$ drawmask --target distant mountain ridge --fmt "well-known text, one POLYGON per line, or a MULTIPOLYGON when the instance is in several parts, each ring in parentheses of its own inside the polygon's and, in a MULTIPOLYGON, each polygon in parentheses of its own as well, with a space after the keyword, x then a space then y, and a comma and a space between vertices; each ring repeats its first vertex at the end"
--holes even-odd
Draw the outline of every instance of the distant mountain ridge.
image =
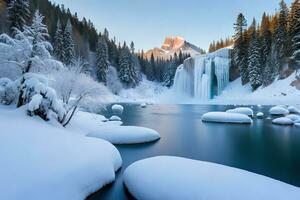
POLYGON ((191 54, 189 55, 194 56, 202 53, 202 50, 198 47, 188 42, 183 38, 178 36, 168 36, 170 37, 166 37, 163 44, 161 48, 156 47, 147 51, 145 54, 145 57, 149 59, 150 59, 152 54, 156 58, 168 59, 176 53, 178 55, 182 50, 182 53, 187 54, 191 54))

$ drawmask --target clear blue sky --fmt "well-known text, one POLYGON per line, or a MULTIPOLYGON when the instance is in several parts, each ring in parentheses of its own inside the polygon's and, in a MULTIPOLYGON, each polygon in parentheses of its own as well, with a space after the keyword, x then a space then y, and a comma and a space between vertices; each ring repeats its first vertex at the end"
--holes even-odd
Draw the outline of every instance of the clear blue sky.
MULTIPOLYGON (((117 40, 122 41, 124 40, 128 42, 134 41, 137 49, 148 49, 161 45, 165 37, 169 35, 176 35, 181 36, 192 43, 206 49, 211 41, 224 37, 233 35, 233 24, 239 12, 244 13, 250 25, 253 17, 260 19, 263 12, 273 13, 279 6, 279 0, 52 0, 52 2, 63 4, 73 12, 77 12, 80 18, 84 16, 92 21, 98 30, 102 31, 106 27, 109 31, 111 36, 116 36, 117 40)), ((289 6, 292 0, 285 0, 289 6)))

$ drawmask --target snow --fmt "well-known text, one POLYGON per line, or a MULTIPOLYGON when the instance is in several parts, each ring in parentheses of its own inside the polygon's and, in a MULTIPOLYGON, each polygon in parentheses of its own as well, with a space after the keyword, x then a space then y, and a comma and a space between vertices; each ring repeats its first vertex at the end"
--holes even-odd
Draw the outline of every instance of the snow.
POLYGON ((297 121, 300 120, 300 115, 292 114, 289 115, 285 116, 293 121, 297 121))
POLYGON ((258 112, 256 116, 258 117, 256 118, 263 118, 264 117, 264 113, 260 112, 258 112))
POLYGON ((122 105, 116 104, 112 106, 112 111, 117 114, 122 114, 124 110, 124 107, 122 105))
POLYGON ((160 134, 154 130, 148 128, 132 126, 121 126, 117 128, 113 128, 110 126, 103 126, 102 128, 88 134, 89 137, 94 137, 103 139, 108 141, 114 144, 131 144, 142 143, 151 142, 160 139, 160 134))
POLYGON ((235 113, 244 114, 248 116, 253 117, 253 110, 251 108, 243 107, 239 107, 237 108, 232 109, 225 111, 228 113, 235 113))
POLYGON ((300 127, 300 123, 295 123, 296 128, 297 127, 300 127))
POLYGON ((282 106, 274 106, 276 107, 272 107, 269 112, 270 112, 271 115, 285 115, 289 114, 289 111, 285 108, 282 106))
POLYGON ((291 200, 296 200, 300 199, 300 189, 291 185, 260 175, 243 170, 222 165, 200 161, 177 157, 161 156, 138 161, 129 166, 124 173, 124 183, 130 193, 137 199, 153 200, 156 199, 186 199, 184 200, 201 199, 244 200, 262 199, 291 200))
POLYGON ((90 194, 98 190, 115 179, 115 171, 121 167, 122 162, 120 154, 114 146, 108 142, 100 139, 90 138, 80 135, 63 128, 59 125, 52 122, 47 123, 36 117, 30 117, 25 114, 25 107, 14 111, 13 108, 0 106, 0 163, 2 163, 0 170, 0 199, 39 199, 50 200, 54 199, 61 200, 69 199, 76 200, 80 200, 84 199, 90 194))
POLYGON ((121 118, 117 116, 113 116, 108 119, 111 121, 121 121, 121 118))
POLYGON ((244 114, 235 113, 219 112, 210 112, 205 114, 202 117, 202 121, 207 122, 212 122, 229 123, 247 124, 251 124, 252 123, 252 119, 246 115, 244 114))
POLYGON ((293 106, 289 106, 288 108, 289 112, 295 114, 299 114, 300 112, 298 109, 293 106))
POLYGON ((146 108, 147 106, 147 104, 146 103, 142 103, 140 106, 143 108, 146 108))
POLYGON ((277 118, 272 121, 272 123, 280 125, 293 125, 294 124, 293 120, 289 119, 291 118, 284 117, 280 117, 282 118, 277 118))

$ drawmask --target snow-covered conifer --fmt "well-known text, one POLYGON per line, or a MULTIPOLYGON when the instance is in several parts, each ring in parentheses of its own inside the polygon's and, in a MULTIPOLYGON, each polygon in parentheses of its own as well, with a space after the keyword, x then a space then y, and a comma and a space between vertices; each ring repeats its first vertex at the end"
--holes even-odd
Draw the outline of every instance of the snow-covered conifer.
POLYGON ((30 16, 29 1, 27 0, 11 0, 8 6, 8 18, 10 31, 14 36, 16 29, 23 31, 24 26, 29 22, 30 16))
POLYGON ((108 67, 109 63, 108 62, 108 47, 106 41, 107 40, 103 37, 100 37, 97 45, 96 54, 96 74, 99 82, 101 82, 105 84, 106 86, 107 81, 108 67))
POLYGON ((75 50, 74 46, 72 25, 70 19, 67 22, 67 24, 64 31, 63 37, 64 55, 64 59, 62 61, 64 64, 69 65, 73 63, 75 59, 75 50))
POLYGON ((55 33, 53 46, 54 50, 54 54, 55 58, 61 61, 65 60, 64 59, 64 41, 64 34, 62 28, 62 26, 60 20, 57 21, 56 31, 55 33))

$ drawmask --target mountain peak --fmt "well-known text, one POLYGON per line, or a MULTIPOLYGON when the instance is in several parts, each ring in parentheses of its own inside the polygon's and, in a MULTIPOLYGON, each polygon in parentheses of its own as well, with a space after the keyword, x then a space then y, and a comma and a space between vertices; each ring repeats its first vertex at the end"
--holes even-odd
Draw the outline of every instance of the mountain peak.
POLYGON ((176 53, 179 54, 180 50, 183 53, 189 54, 193 56, 197 54, 201 53, 201 49, 196 46, 186 41, 183 37, 177 36, 167 36, 164 41, 163 46, 162 44, 161 48, 156 47, 146 52, 145 55, 147 58, 151 58, 152 53, 156 59, 157 58, 168 59, 176 53))

